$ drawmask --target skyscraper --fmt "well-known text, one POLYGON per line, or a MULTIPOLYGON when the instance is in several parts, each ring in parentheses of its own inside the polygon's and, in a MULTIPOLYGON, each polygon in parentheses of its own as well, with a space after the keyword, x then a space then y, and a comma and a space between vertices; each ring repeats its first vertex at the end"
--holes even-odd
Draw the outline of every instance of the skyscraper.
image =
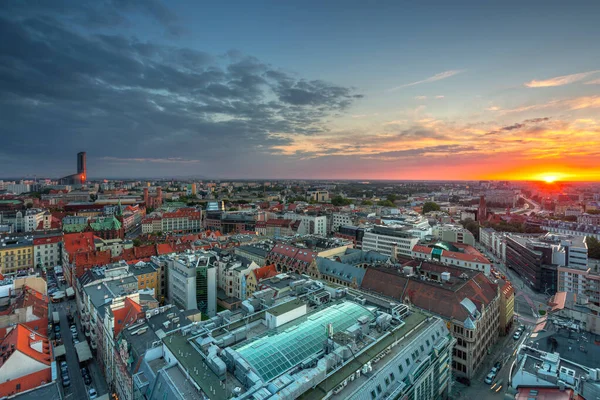
POLYGON ((85 183, 87 178, 86 157, 86 152, 79 152, 77 155, 77 173, 79 177, 80 183, 83 184, 85 183))
POLYGON ((59 183, 64 185, 85 184, 87 180, 86 152, 79 152, 77 155, 77 173, 63 177, 59 179, 59 183))

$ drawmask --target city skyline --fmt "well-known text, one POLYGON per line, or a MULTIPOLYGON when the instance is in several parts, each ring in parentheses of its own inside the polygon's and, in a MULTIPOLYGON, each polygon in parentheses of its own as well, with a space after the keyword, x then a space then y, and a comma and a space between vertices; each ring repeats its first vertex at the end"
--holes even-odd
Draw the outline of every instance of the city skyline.
POLYGON ((79 2, 62 0, 60 6, 11 2, 0 11, 0 28, 3 34, 0 101, 5 139, 0 149, 0 178, 20 175, 62 177, 73 171, 73 154, 86 150, 89 177, 137 177, 204 176, 212 178, 267 179, 472 180, 476 179, 599 181, 600 168, 595 161, 600 154, 600 47, 596 39, 600 34, 596 17, 600 4, 590 1, 577 8, 558 2, 536 2, 490 5, 468 2, 407 5, 388 2, 372 8, 360 2, 283 4, 272 2, 201 6, 188 2, 173 4, 159 1, 79 2))

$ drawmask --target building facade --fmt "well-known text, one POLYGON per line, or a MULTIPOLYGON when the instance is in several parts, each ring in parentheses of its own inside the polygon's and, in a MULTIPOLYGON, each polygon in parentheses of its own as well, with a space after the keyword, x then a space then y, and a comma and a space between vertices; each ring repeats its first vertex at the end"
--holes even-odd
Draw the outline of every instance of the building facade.
POLYGON ((35 265, 33 239, 26 237, 6 237, 1 239, 0 240, 0 273, 3 275, 13 275, 22 272, 28 271, 33 269, 35 265))
POLYGON ((419 239, 406 232, 406 229, 395 229, 394 227, 384 226, 376 226, 369 231, 365 231, 362 243, 362 249, 365 251, 373 250, 390 257, 395 254, 407 257, 411 257, 412 248, 418 243, 419 239))

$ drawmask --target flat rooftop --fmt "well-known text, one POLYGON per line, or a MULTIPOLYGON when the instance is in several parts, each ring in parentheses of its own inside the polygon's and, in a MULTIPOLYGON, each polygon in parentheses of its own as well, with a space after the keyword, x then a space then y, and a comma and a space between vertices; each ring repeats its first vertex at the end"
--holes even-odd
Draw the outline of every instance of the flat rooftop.
MULTIPOLYGON (((353 373, 359 369, 392 343, 400 338, 427 319, 427 315, 419 311, 415 311, 404 320, 404 324, 393 331, 357 357, 323 381, 314 388, 303 393, 298 399, 311 400, 321 400, 327 393, 338 385, 353 373)), ((331 397, 337 399, 344 399, 350 394, 359 386, 364 384, 366 377, 361 376, 361 378, 354 381, 347 386, 338 394, 331 397)), ((394 348, 394 355, 410 342, 410 336, 408 336, 404 342, 394 348)), ((382 367, 386 363, 376 363, 373 368, 382 367)), ((410 334, 415 335, 418 331, 410 334)))
POLYGON ((265 311, 275 316, 278 316, 286 313, 300 307, 304 305, 306 305, 306 303, 300 300, 296 299, 278 305, 269 309, 265 311))

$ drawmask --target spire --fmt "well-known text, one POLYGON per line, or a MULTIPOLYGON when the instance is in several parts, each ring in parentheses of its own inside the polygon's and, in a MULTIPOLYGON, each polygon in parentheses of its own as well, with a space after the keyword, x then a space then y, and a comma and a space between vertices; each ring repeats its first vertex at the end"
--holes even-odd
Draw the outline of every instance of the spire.
POLYGON ((118 207, 115 214, 117 216, 122 216, 123 212, 122 214, 122 207, 121 200, 119 197, 118 202, 118 207))

